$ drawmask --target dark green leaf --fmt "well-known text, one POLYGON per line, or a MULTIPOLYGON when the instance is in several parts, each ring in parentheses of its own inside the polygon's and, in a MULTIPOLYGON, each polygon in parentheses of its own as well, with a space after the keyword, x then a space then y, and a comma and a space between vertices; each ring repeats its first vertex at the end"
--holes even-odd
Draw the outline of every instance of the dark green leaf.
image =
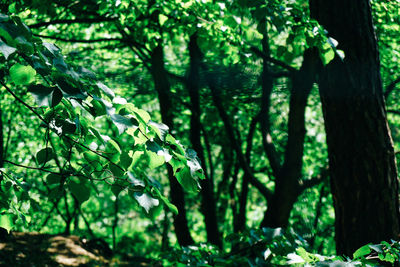
POLYGON ((61 175, 53 174, 49 174, 46 178, 46 180, 47 184, 51 185, 52 184, 60 184, 61 180, 62 182, 62 177, 61 175))
POLYGON ((36 103, 40 106, 46 106, 53 107, 57 105, 57 104, 61 102, 63 96, 61 91, 58 88, 54 87, 47 87, 43 85, 39 84, 35 85, 31 85, 28 87, 28 91, 31 92, 35 99, 36 103))
POLYGON ((76 182, 71 180, 68 184, 68 187, 73 195, 74 195, 80 204, 81 204, 89 199, 90 195, 90 188, 85 184, 76 182))
POLYGON ((54 158, 54 156, 52 148, 45 148, 36 153, 36 158, 38 165, 42 165, 46 163, 50 160, 54 158))

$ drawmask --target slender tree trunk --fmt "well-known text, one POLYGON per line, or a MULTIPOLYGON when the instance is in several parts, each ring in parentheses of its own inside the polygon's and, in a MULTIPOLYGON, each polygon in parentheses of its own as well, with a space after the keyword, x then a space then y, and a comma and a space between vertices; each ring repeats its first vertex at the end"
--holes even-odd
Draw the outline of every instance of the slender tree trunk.
MULTIPOLYGON (((160 110, 163 122, 173 129, 173 122, 172 105, 170 95, 170 87, 164 65, 164 54, 162 45, 158 45, 151 53, 151 73, 153 77, 155 88, 157 92, 160 106, 160 110)), ((172 203, 178 208, 179 214, 174 216, 174 227, 178 242, 182 246, 187 246, 194 243, 189 230, 186 216, 184 192, 181 186, 174 176, 172 168, 168 164, 167 168, 171 191, 170 191, 172 203)))
POLYGON ((345 56, 343 61, 337 57, 321 71, 319 85, 326 131, 329 156, 332 191, 335 209, 336 246, 338 254, 351 255, 357 248, 370 242, 378 242, 393 238, 397 239, 399 234, 399 209, 397 172, 393 145, 387 121, 380 74, 380 63, 371 14, 370 0, 351 1, 343 0, 310 0, 311 13, 328 31, 330 36, 339 42, 339 49, 344 50, 345 56))
MULTIPOLYGON (((4 157, 4 148, 3 129, 3 125, 2 114, 1 105, 0 108, 0 168, 3 168, 4 162, 3 155, 4 157)), ((3 228, 0 227, 0 241, 2 241, 6 240, 7 236, 7 231, 3 228)), ((0 173, 0 192, 2 191, 1 184, 3 179, 3 175, 4 174, 0 173)))
POLYGON ((190 57, 190 67, 188 75, 187 86, 191 102, 191 111, 190 138, 192 145, 200 160, 205 173, 206 179, 200 181, 202 200, 201 204, 202 212, 204 216, 208 242, 209 242, 221 248, 222 246, 222 242, 218 227, 213 181, 210 178, 206 169, 204 151, 201 142, 201 122, 200 118, 201 112, 200 108, 199 83, 200 66, 202 58, 202 54, 197 43, 197 35, 195 34, 190 37, 188 48, 190 57))
POLYGON ((286 227, 288 224, 290 213, 299 194, 301 193, 298 181, 302 176, 302 169, 304 144, 304 140, 306 132, 305 125, 305 111, 307 104, 307 100, 313 85, 315 79, 316 65, 318 58, 315 50, 309 49, 304 52, 304 56, 303 63, 299 71, 293 73, 289 108, 288 129, 288 139, 285 151, 284 163, 276 175, 275 190, 273 196, 268 204, 268 208, 262 221, 261 226, 276 227, 286 227))
MULTIPOLYGON (((4 144, 3 127, 4 127, 2 117, 2 110, 0 105, 0 168, 3 168, 4 164, 4 144)), ((1 173, 0 175, 0 182, 1 182, 3 178, 1 173)))

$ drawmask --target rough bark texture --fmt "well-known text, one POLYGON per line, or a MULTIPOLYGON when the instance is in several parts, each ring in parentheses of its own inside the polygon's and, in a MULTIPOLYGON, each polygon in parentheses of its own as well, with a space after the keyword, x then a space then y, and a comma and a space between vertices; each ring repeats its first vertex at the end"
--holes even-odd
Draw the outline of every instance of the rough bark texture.
POLYGON ((288 128, 288 139, 285 150, 284 161, 281 168, 275 173, 276 179, 275 190, 273 196, 268 204, 268 208, 262 221, 261 226, 276 227, 287 227, 292 208, 298 196, 301 192, 300 187, 298 182, 302 175, 302 169, 304 144, 304 140, 306 132, 305 125, 305 112, 308 97, 314 83, 317 63, 317 54, 315 50, 310 49, 305 51, 304 56, 303 63, 299 71, 293 73, 292 84, 289 107, 288 128))
POLYGON ((189 69, 187 85, 191 103, 191 113, 192 111, 190 126, 190 138, 192 145, 200 160, 205 173, 206 179, 200 181, 201 188, 202 202, 201 201, 202 212, 204 216, 208 242, 209 242, 221 248, 222 246, 222 240, 218 228, 217 216, 213 182, 210 178, 206 169, 204 152, 203 151, 203 147, 201 143, 201 123, 200 116, 201 112, 200 108, 199 85, 199 74, 202 55, 197 43, 197 34, 192 35, 188 46, 190 58, 190 69, 189 69))
POLYGON ((328 30, 330 36, 339 42, 339 48, 345 52, 345 57, 343 61, 337 58, 327 65, 321 72, 319 84, 327 137, 330 167, 332 192, 334 201, 336 221, 336 244, 338 253, 350 255, 359 247, 370 242, 377 242, 399 237, 399 210, 397 173, 393 146, 387 121, 380 74, 379 70, 380 66, 378 51, 371 15, 371 8, 368 0, 349 1, 345 0, 330 1, 324 0, 310 0, 311 14, 328 30))
MULTIPOLYGON (((160 110, 163 122, 171 128, 173 127, 173 122, 172 105, 170 97, 170 87, 164 65, 164 59, 163 48, 160 44, 152 51, 151 58, 151 73, 154 81, 154 85, 157 92, 160 106, 160 110)), ((171 202, 178 208, 179 214, 174 216, 174 227, 178 242, 182 246, 187 246, 193 244, 194 242, 190 234, 186 215, 184 193, 181 186, 173 175, 173 170, 168 164, 167 168, 171 191, 170 193, 171 197, 171 202)))

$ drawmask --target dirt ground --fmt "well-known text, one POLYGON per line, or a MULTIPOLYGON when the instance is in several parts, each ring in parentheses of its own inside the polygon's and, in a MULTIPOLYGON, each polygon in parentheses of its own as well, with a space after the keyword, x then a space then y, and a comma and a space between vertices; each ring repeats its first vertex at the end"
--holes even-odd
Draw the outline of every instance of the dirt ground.
POLYGON ((68 236, 52 235, 36 233, 30 233, 12 232, 5 241, 0 241, 0 266, 14 267, 19 266, 29 267, 56 266, 154 266, 150 262, 146 260, 122 261, 112 257, 112 252, 104 243, 100 242, 87 241, 76 236, 68 236))

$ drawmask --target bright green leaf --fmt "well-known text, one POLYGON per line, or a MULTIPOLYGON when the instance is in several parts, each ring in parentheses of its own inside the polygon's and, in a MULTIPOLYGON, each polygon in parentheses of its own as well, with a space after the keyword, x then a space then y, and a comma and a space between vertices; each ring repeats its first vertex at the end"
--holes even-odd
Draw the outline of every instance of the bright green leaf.
POLYGON ((36 71, 30 66, 25 66, 18 63, 13 65, 10 69, 10 76, 13 82, 17 85, 26 85, 32 83, 35 79, 36 71))
POLYGON ((354 252, 353 257, 354 259, 362 257, 367 255, 371 252, 371 248, 369 246, 370 244, 366 245, 365 245, 361 247, 354 252))
POLYGON ((14 226, 13 215, 11 214, 1 214, 0 217, 0 227, 4 228, 5 229, 9 232, 14 226))

